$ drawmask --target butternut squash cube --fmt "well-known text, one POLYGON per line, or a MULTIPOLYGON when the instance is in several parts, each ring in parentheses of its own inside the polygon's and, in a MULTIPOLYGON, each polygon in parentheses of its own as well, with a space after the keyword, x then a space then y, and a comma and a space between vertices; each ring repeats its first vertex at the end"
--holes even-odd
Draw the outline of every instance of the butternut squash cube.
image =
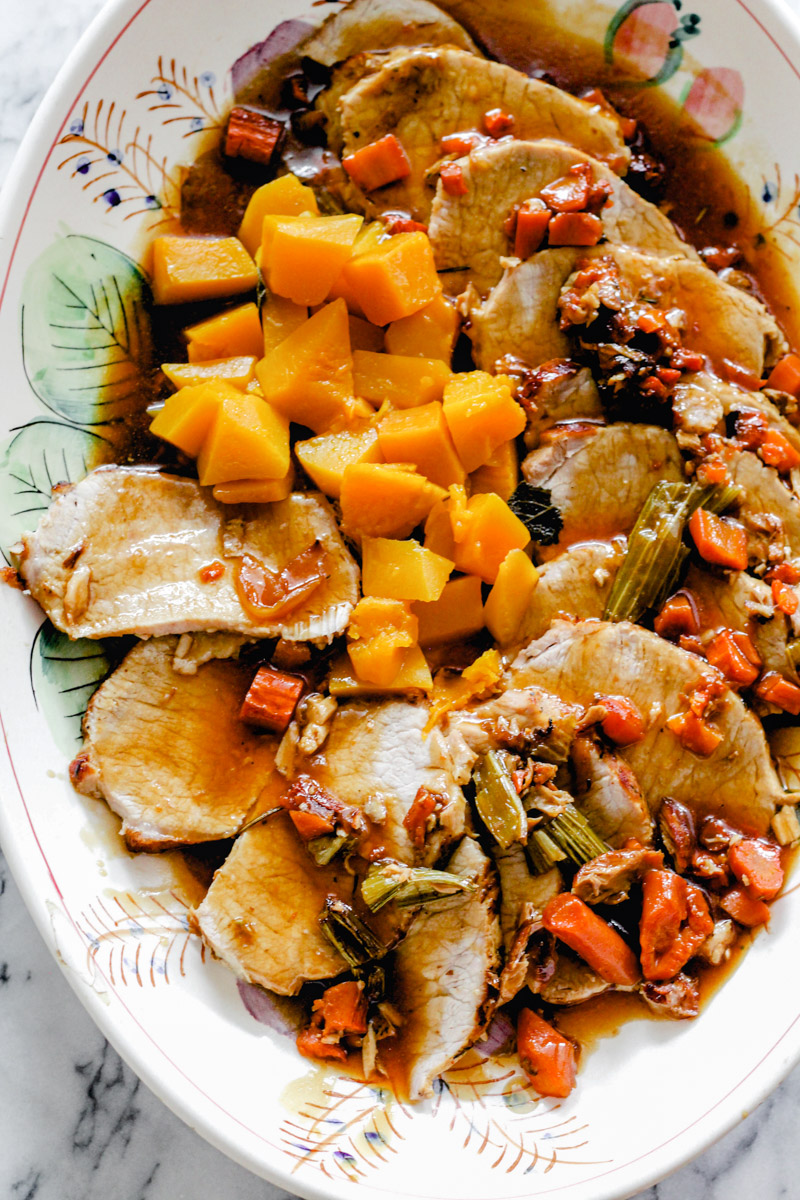
POLYGON ((412 606, 419 620, 419 642, 426 646, 461 640, 472 636, 484 628, 484 617, 481 584, 480 578, 470 575, 448 581, 439 599, 429 603, 417 603, 412 606))
POLYGON ((406 649, 400 669, 389 685, 381 686, 358 679, 347 654, 343 655, 334 662, 328 681, 330 694, 337 697, 355 697, 382 694, 412 694, 420 692, 429 692, 433 687, 433 681, 430 670, 422 650, 416 644, 406 649))
POLYGON ((351 347, 354 351, 370 351, 376 353, 383 351, 384 347, 384 329, 371 324, 360 317, 351 314, 349 318, 351 347))
POLYGON ((342 476, 340 499, 343 526, 351 536, 366 537, 405 538, 424 520, 433 504, 445 496, 445 492, 412 469, 397 464, 367 463, 361 462, 346 467, 342 476))
POLYGON ((167 399, 163 407, 155 416, 150 426, 150 432, 175 446, 191 457, 197 456, 216 416, 225 394, 227 385, 221 387, 218 381, 183 387, 167 399))
POLYGON ((294 482, 294 473, 292 469, 283 479, 242 479, 214 485, 212 492, 213 498, 218 502, 231 504, 270 503, 286 499, 291 493, 294 482))
POLYGON ((198 456, 198 474, 201 485, 212 485, 245 479, 284 479, 290 467, 289 421, 268 403, 254 396, 223 385, 217 385, 225 388, 225 394, 198 456))
POLYGON ((444 414, 458 454, 466 470, 470 472, 483 465, 502 444, 517 437, 525 429, 526 419, 525 410, 513 399, 510 380, 503 376, 491 376, 481 370, 467 373, 453 375, 444 390, 444 414))
POLYGON ((262 337, 258 309, 255 303, 251 302, 225 311, 185 329, 184 334, 188 342, 188 358, 190 362, 196 362, 242 356, 262 357, 262 337))
POLYGON ((350 352, 348 314, 343 300, 337 300, 321 309, 274 347, 256 366, 256 374, 265 398, 290 420, 310 428, 318 433, 328 431, 334 423, 348 419, 350 414, 349 402, 353 396, 352 356, 350 352))
POLYGON ((216 238, 163 235, 154 239, 152 251, 152 288, 154 302, 159 305, 183 303, 237 294, 256 288, 258 273, 254 262, 240 241, 235 237, 216 238))
POLYGON ((362 544, 362 589, 365 596, 381 596, 406 601, 432 601, 439 598, 453 569, 453 562, 424 548, 416 541, 364 537, 362 544))
MULTIPOLYGON (((362 226, 354 243, 349 260, 370 252, 389 239, 389 235, 384 224, 378 220, 362 226)), ((336 278, 328 294, 328 299, 343 298, 351 314, 364 318, 364 312, 357 296, 348 282, 345 272, 346 262, 336 278)))
POLYGON ((488 492, 494 492, 507 501, 517 488, 519 477, 519 460, 516 442, 511 440, 502 444, 483 465, 470 475, 470 491, 472 495, 488 492))
POLYGON ((354 297, 367 319, 377 325, 384 325, 415 313, 429 304, 441 293, 441 284, 437 274, 431 245, 427 235, 421 232, 397 234, 367 252, 351 258, 343 268, 340 284, 343 295, 348 293, 354 297))
POLYGON ((357 676, 361 681, 387 687, 397 676, 408 648, 417 643, 418 622, 408 605, 397 600, 380 598, 365 598, 358 603, 351 616, 347 632, 348 640, 347 652, 357 676))
POLYGON ((389 353, 431 359, 438 359, 450 364, 458 328, 458 315, 454 306, 444 295, 439 295, 428 305, 416 312, 391 323, 386 330, 385 339, 386 348, 389 353))
POLYGON ((265 216, 263 226, 261 265, 269 290, 303 305, 317 305, 325 300, 336 278, 349 257, 357 234, 362 224, 362 218, 356 215, 339 216, 301 216, 293 217, 265 216))
POLYGON ((315 193, 310 187, 304 186, 296 176, 288 174, 271 181, 258 188, 251 197, 238 231, 238 237, 253 256, 261 243, 263 220, 266 215, 300 215, 304 213, 318 214, 318 207, 315 193))
POLYGON ((449 497, 436 503, 432 508, 426 520, 424 531, 424 547, 435 553, 455 562, 456 554, 456 543, 454 538, 451 518, 449 497))
POLYGON ((177 388, 197 385, 202 383, 220 379, 242 391, 246 390, 254 377, 256 358, 251 356, 225 358, 191 363, 167 363, 161 365, 161 370, 171 383, 177 388))
POLYGON ((454 527, 456 569, 476 575, 488 583, 495 583, 502 562, 512 549, 524 549, 530 541, 530 535, 524 523, 512 513, 506 502, 493 492, 474 496, 469 500, 462 530, 454 527))
POLYGON ((321 492, 337 499, 341 492, 342 477, 345 469, 352 464, 383 462, 374 425, 368 424, 361 427, 323 435, 296 443, 294 449, 300 464, 321 492))
POLYGON ((292 333, 306 323, 309 317, 308 308, 304 305, 299 305, 288 299, 273 293, 268 295, 263 301, 261 309, 261 325, 263 333, 263 348, 259 353, 259 357, 268 354, 292 333))
POLYGON ((354 383, 356 394, 378 405, 388 400, 395 408, 410 408, 441 400, 447 383, 452 374, 447 364, 441 361, 415 357, 376 353, 356 349, 353 353, 354 383))
POLYGON ((484 611, 486 625, 495 640, 502 646, 510 645, 517 636, 531 601, 538 579, 537 569, 522 549, 512 549, 501 564, 494 584, 486 601, 484 611))
POLYGON ((455 483, 464 483, 465 472, 456 452, 444 415, 441 404, 434 402, 409 409, 390 412, 378 425, 378 437, 386 462, 405 462, 415 464, 421 473, 444 489, 455 483))

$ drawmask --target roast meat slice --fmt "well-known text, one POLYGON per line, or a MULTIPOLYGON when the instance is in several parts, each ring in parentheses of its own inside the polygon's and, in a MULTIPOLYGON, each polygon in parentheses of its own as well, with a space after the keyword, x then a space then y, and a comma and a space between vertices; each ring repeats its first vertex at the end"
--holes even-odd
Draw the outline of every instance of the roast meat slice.
POLYGON ((470 52, 477 52, 472 40, 460 24, 428 0, 353 0, 333 12, 316 32, 303 43, 301 49, 303 55, 330 68, 356 54, 368 51, 385 51, 400 46, 449 44, 470 52))
POLYGON ((612 847, 621 847, 630 838, 634 838, 646 847, 653 839, 653 823, 648 807, 633 771, 626 761, 603 745, 597 738, 588 733, 577 736, 573 744, 571 754, 576 780, 574 795, 577 807, 582 811, 597 834, 612 847))
POLYGON ((500 980, 500 1003, 506 1003, 525 985, 529 967, 527 945, 532 932, 540 927, 542 911, 549 900, 563 889, 562 878, 557 866, 539 876, 531 873, 523 847, 516 842, 506 850, 494 849, 493 855, 500 879, 500 920, 503 944, 503 968, 500 980))
POLYGON ((602 616, 617 571, 626 553, 626 541, 622 536, 609 541, 577 542, 554 558, 541 565, 538 580, 520 629, 518 642, 524 643, 545 633, 554 619, 559 617, 598 618, 602 616))
POLYGON ((192 674, 177 673, 172 666, 179 638, 165 637, 138 643, 92 697, 84 721, 84 745, 71 767, 72 780, 80 792, 105 799, 111 809, 123 819, 122 833, 131 850, 154 850, 230 837, 236 834, 263 788, 284 785, 273 769, 279 738, 256 732, 239 720, 240 707, 254 675, 254 668, 229 658, 208 660, 192 674))
POLYGON ((685 586, 698 599, 702 624, 706 628, 724 627, 749 634, 764 664, 765 670, 778 672, 792 678, 796 675, 786 655, 787 640, 792 636, 789 619, 774 606, 771 589, 768 584, 742 571, 728 572, 717 576, 692 565, 686 575, 685 586))
POLYGON ((256 638, 281 636, 287 640, 325 643, 344 630, 358 595, 359 569, 344 544, 329 505, 318 493, 296 494, 273 504, 237 506, 219 504, 194 480, 164 474, 149 468, 110 467, 96 469, 79 483, 58 493, 34 534, 23 536, 18 558, 20 575, 53 624, 73 638, 95 638, 131 634, 143 637, 195 631, 229 631, 256 638), (303 602, 281 620, 257 622, 243 609, 234 584, 234 573, 243 554, 249 554, 277 572, 319 540, 328 553, 328 578, 303 602), (221 575, 203 582, 202 571, 222 568, 221 575))
POLYGON ((800 554, 800 501, 783 481, 775 469, 763 463, 757 455, 747 450, 736 452, 728 461, 730 480, 742 488, 742 494, 737 501, 737 514, 748 530, 748 552, 751 558, 763 563, 777 561, 800 554))
POLYGON ((443 908, 432 907, 418 913, 396 951, 390 996, 404 1020, 396 1035, 379 1043, 379 1060, 399 1097, 414 1100, 431 1094, 433 1080, 447 1069, 482 1034, 493 1011, 501 939, 500 924, 497 913, 498 893, 493 868, 476 841, 465 837, 448 863, 448 870, 476 881, 478 890, 443 908))

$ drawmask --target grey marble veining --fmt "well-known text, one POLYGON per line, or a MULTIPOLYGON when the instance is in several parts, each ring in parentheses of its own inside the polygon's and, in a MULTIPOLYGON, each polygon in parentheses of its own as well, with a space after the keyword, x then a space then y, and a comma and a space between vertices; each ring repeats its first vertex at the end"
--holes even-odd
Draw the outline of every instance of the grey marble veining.
MULTIPOLYGON (((94 1026, 46 950, 25 909, 4 860, 0 857, 0 1200, 276 1200, 287 1195, 245 1171, 204 1142, 161 1104, 123 1063, 94 1026)), ((800 1107, 800 1070, 796 1070, 756 1113, 699 1159, 640 1196, 637 1200, 729 1200, 743 1198, 800 1200, 796 1118, 800 1107)), ((0 181, 7 175, 15 150, 43 94, 78 37, 101 6, 99 0, 0 0, 0 181)))

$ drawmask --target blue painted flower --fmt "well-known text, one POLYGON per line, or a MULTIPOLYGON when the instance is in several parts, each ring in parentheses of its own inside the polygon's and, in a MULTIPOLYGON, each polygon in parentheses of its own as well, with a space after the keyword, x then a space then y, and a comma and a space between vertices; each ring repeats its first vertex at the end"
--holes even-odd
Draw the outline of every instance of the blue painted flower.
POLYGON ((148 209, 160 209, 162 206, 160 200, 154 195, 149 195, 145 197, 144 202, 148 209))
POLYGON ((334 1152, 334 1157, 348 1164, 354 1164, 356 1161, 355 1157, 347 1151, 337 1149, 334 1152))
POLYGON ((107 157, 108 161, 115 165, 121 164, 124 156, 122 151, 118 149, 115 149, 108 152, 107 157))
POLYGON ((202 117, 196 117, 191 120, 190 125, 190 129, 193 133, 201 130, 204 128, 204 121, 202 117))
POLYGON ((74 136, 81 136, 84 131, 84 123, 82 119, 78 118, 71 122, 69 129, 69 133, 74 136))
POLYGON ((105 191, 102 195, 102 197, 111 208, 116 207, 122 202, 118 192, 113 188, 105 191))
POLYGON ((76 164, 76 172, 84 175, 89 172, 91 165, 90 159, 86 157, 81 157, 76 164))
POLYGON ((771 182, 765 182, 762 193, 762 201, 765 203, 769 203, 775 200, 778 193, 778 189, 776 184, 771 182))
POLYGON ((210 71, 206 71, 201 74, 198 81, 204 86, 208 88, 213 87, 216 81, 216 77, 214 73, 210 71))
POLYGON ((157 90, 156 95, 163 101, 168 101, 172 99, 173 93, 172 88, 167 83, 162 82, 157 90))

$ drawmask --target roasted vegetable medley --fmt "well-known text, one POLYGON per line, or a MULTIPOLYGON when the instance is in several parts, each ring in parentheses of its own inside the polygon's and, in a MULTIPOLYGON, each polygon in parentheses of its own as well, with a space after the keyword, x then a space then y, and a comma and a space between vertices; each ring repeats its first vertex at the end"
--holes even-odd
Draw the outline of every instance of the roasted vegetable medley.
POLYGON ((40 526, 16 547, 18 575, 57 628, 73 637, 137 639, 91 700, 71 781, 119 813, 127 846, 142 853, 214 842, 217 870, 192 919, 209 948, 246 982, 305 1001, 298 1051, 389 1082, 401 1096, 419 1099, 504 1007, 515 1026, 518 1063, 540 1095, 566 1097, 574 1087, 580 1048, 558 1024, 565 1008, 610 991, 633 992, 660 1017, 697 1018, 709 968, 727 963, 746 932, 768 924, 799 829, 794 758, 800 751, 800 364, 733 246, 693 248, 657 203, 658 165, 637 122, 616 112, 597 88, 581 97, 485 57, 469 32, 425 0, 351 0, 298 46, 281 82, 282 109, 237 101, 214 161, 248 186, 237 232, 213 237, 184 228, 156 235, 151 245, 154 312, 179 313, 185 357, 162 365, 162 399, 150 409, 152 462, 101 467, 56 495, 40 526))

